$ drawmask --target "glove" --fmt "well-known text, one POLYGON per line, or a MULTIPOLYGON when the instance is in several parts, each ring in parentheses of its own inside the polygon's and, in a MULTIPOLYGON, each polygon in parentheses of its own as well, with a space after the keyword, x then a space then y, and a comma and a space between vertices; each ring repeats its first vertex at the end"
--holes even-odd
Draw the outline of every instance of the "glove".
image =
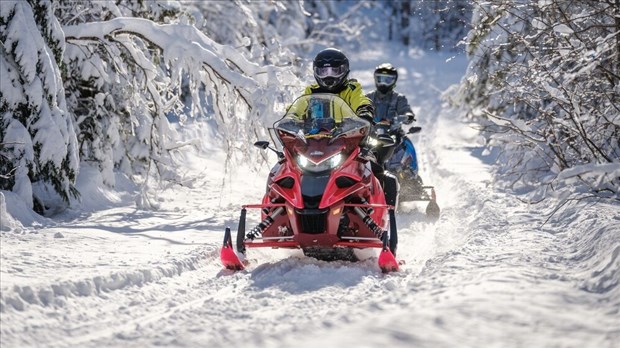
POLYGON ((376 163, 377 160, 371 148, 369 147, 370 145, 366 143, 365 143, 361 145, 360 146, 360 152, 359 157, 365 160, 376 163))
POLYGON ((408 116, 407 121, 406 119, 403 123, 408 125, 414 122, 412 121, 415 121, 415 117, 412 115, 406 115, 408 116))
POLYGON ((374 109, 372 105, 361 105, 363 106, 358 107, 356 111, 357 116, 362 118, 368 121, 373 125, 375 125, 374 118, 374 109))
POLYGON ((375 125, 376 123, 374 120, 374 116, 369 112, 363 111, 358 114, 358 115, 361 119, 362 118, 371 123, 371 125, 375 125))

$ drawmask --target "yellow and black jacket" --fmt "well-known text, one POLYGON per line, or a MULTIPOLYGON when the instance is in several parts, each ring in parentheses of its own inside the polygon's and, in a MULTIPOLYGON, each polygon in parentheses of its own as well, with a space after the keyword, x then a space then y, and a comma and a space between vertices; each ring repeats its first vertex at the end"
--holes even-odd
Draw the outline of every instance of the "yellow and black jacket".
MULTIPOLYGON (((355 111, 357 115, 372 122, 372 120, 374 113, 374 108, 371 100, 363 93, 361 84, 354 79, 349 79, 344 83, 341 91, 337 95, 341 98, 355 111)), ((331 93, 324 90, 317 84, 313 84, 305 88, 303 95, 306 95, 316 93, 331 93)))

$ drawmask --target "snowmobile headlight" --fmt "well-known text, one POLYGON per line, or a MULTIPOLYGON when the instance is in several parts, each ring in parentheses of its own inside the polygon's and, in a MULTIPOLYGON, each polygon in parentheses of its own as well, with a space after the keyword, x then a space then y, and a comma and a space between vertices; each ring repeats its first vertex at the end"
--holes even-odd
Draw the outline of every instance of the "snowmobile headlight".
POLYGON ((320 172, 330 170, 335 168, 340 165, 343 159, 343 155, 339 153, 332 156, 317 163, 315 163, 304 156, 300 154, 297 158, 297 161, 300 167, 306 170, 313 172, 320 172))
POLYGON ((330 168, 334 168, 338 166, 341 162, 343 157, 342 154, 336 154, 329 159, 329 162, 330 168))
POLYGON ((368 144, 372 147, 376 147, 379 145, 379 141, 376 138, 370 137, 368 139, 368 144))
POLYGON ((299 155, 297 159, 298 159, 298 164, 303 168, 307 168, 305 167, 309 166, 310 161, 304 156, 303 155, 299 155))

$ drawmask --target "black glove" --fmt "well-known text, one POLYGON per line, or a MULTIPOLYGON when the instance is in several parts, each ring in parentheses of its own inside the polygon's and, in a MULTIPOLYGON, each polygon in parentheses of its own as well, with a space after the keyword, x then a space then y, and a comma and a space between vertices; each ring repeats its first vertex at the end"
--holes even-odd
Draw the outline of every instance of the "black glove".
POLYGON ((361 112, 357 115, 361 118, 371 123, 371 125, 373 125, 375 124, 374 120, 374 116, 371 113, 367 112, 361 112))
POLYGON ((373 125, 375 124, 374 119, 374 108, 370 105, 361 105, 356 111, 357 116, 358 116, 368 121, 373 125))
POLYGON ((403 123, 408 125, 414 122, 415 120, 415 119, 414 115, 407 115, 408 117, 403 123))
POLYGON ((376 162, 377 160, 374 154, 370 145, 364 142, 364 143, 360 145, 360 152, 359 156, 363 159, 372 162, 376 162))

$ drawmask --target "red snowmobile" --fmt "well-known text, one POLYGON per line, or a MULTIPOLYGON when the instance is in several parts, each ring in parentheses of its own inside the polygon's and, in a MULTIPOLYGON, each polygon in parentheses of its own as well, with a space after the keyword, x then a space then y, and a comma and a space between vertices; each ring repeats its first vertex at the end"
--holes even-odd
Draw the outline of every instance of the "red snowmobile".
POLYGON ((380 248, 378 263, 383 272, 398 271, 398 263, 394 257, 397 246, 397 234, 394 207, 386 204, 384 192, 369 163, 359 146, 370 130, 370 123, 356 116, 353 110, 338 96, 330 94, 313 94, 300 97, 289 107, 285 116, 274 124, 273 131, 283 147, 283 152, 272 148, 267 141, 259 141, 255 145, 263 149, 269 148, 278 155, 279 162, 272 170, 268 178, 267 189, 261 204, 250 204, 242 206, 236 239, 237 254, 233 249, 230 229, 226 228, 220 260, 227 269, 243 270, 246 249, 259 247, 280 248, 301 248, 305 255, 325 260, 357 260, 353 249, 380 248), (246 233, 246 211, 251 208, 260 209, 262 221, 246 233))

